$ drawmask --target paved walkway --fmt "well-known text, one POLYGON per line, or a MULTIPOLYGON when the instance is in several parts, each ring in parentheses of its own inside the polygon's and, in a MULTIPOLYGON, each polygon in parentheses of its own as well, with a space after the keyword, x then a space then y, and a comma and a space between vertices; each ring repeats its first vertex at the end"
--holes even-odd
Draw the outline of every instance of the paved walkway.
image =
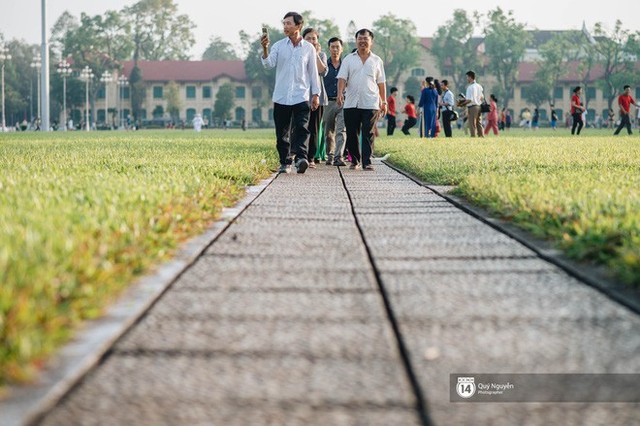
POLYGON ((425 425, 505 425, 524 424, 627 425, 638 421, 639 404, 449 403, 449 373, 640 373, 640 317, 537 257, 533 252, 379 162, 375 172, 355 171, 321 165, 303 175, 279 175, 224 233, 116 345, 103 361, 41 421, 41 425, 425 425))

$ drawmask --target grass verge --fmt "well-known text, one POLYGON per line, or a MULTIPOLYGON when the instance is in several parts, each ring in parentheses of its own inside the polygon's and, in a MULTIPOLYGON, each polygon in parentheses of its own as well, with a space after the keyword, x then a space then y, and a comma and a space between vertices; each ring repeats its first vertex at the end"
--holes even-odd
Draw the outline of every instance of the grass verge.
POLYGON ((277 162, 271 132, 208 132, 202 133, 171 131, 143 132, 82 132, 0 135, 0 297, 0 384, 29 380, 54 349, 68 339, 74 327, 82 320, 96 317, 135 278, 159 262, 169 258, 181 241, 203 232, 218 217, 222 208, 233 204, 244 195, 244 187, 270 175, 270 170, 277 162))
POLYGON ((513 131, 508 135, 503 134, 498 138, 473 139, 464 137, 427 139, 394 137, 376 140, 376 152, 380 155, 390 154, 390 162, 429 183, 441 185, 457 185, 456 193, 531 232, 535 235, 552 241, 571 257, 579 261, 592 261, 609 267, 621 281, 633 286, 640 286, 640 140, 636 137, 614 137, 602 131, 595 131, 589 136, 572 137, 550 132, 513 131))

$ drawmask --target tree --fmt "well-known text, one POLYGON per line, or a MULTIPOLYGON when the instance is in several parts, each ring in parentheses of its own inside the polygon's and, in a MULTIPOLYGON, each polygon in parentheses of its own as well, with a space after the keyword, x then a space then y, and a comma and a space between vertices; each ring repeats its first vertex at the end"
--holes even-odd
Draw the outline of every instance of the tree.
POLYGON ((178 84, 174 81, 172 81, 167 84, 165 98, 167 102, 167 111, 174 123, 179 121, 180 115, 180 111, 182 108, 182 102, 180 96, 180 90, 178 84))
POLYGON ((607 32, 601 23, 596 23, 593 32, 596 41, 593 45, 593 49, 596 54, 596 62, 601 65, 603 74, 596 84, 603 92, 604 96, 607 100, 610 109, 614 100, 622 89, 619 85, 621 78, 615 76, 621 74, 627 77, 632 69, 632 63, 628 43, 631 36, 628 30, 623 29, 621 21, 617 20, 613 31, 607 32))
POLYGON ((135 64, 139 59, 150 60, 186 60, 190 57, 188 53, 194 43, 192 29, 196 27, 187 15, 178 15, 177 6, 173 0, 141 0, 130 7, 125 7, 122 12, 127 18, 132 31, 131 35, 134 46, 133 57, 135 64))
POLYGON ((384 60, 385 71, 387 79, 387 85, 397 85, 401 74, 418 63, 420 55, 420 45, 419 40, 415 35, 417 31, 415 25, 412 21, 398 18, 392 14, 388 14, 381 17, 373 23, 372 30, 375 36, 372 50, 384 60))
POLYGON ((509 106, 508 102, 512 97, 517 81, 517 72, 530 36, 525 30, 525 25, 516 22, 511 11, 505 14, 499 6, 496 9, 488 12, 489 23, 485 28, 485 51, 490 60, 490 73, 496 76, 498 87, 494 89, 505 101, 505 107, 509 106))
POLYGON ((441 73, 451 75, 455 86, 458 90, 466 86, 466 72, 469 70, 476 70, 480 68, 480 63, 477 51, 477 44, 475 40, 472 36, 474 30, 475 24, 467 15, 467 11, 460 9, 456 9, 452 19, 448 21, 442 26, 438 28, 434 37, 431 51, 435 57, 441 73))
POLYGON ((547 82, 540 80, 536 80, 528 85, 523 87, 523 97, 528 103, 533 104, 537 109, 544 103, 550 101, 550 94, 551 92, 550 87, 547 82))
POLYGON ((420 97, 422 86, 421 88, 421 83, 420 79, 414 76, 409 76, 405 82, 405 93, 403 93, 403 97, 406 97, 406 95, 413 95, 417 101, 420 97))
POLYGON ((333 20, 327 19, 318 19, 314 18, 311 11, 305 11, 301 13, 305 20, 304 28, 313 28, 317 31, 319 35, 319 39, 325 51, 328 47, 327 43, 330 38, 335 37, 340 37, 340 32, 338 27, 333 20))
POLYGON ((231 115, 231 110, 234 105, 234 90, 233 85, 229 83, 225 83, 219 88, 214 105, 214 117, 224 120, 231 115))
POLYGON ((559 80, 567 74, 568 68, 567 64, 570 58, 570 53, 577 48, 573 39, 575 35, 567 32, 555 33, 552 38, 538 48, 541 59, 537 61, 538 67, 536 74, 537 80, 542 82, 546 85, 550 101, 552 98, 552 91, 557 85, 559 80))
POLYGON ((202 60, 237 60, 239 59, 234 48, 230 43, 223 41, 221 37, 218 36, 210 38, 209 44, 202 56, 202 60))
POLYGON ((140 117, 140 113, 145 96, 145 91, 143 79, 143 74, 141 69, 135 63, 129 78, 131 104, 132 114, 135 121, 140 117))

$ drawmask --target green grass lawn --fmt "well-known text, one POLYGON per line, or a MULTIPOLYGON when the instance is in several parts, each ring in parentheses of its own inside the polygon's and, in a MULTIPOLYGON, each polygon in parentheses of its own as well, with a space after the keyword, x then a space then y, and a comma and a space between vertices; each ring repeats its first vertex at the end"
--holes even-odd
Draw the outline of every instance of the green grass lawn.
POLYGON ((572 137, 567 129, 531 131, 517 130, 478 140, 463 136, 462 131, 454 132, 454 138, 419 139, 402 135, 383 137, 376 141, 376 151, 378 155, 390 154, 389 161, 428 183, 457 186, 456 193, 531 232, 535 235, 552 241, 574 259, 597 262, 610 268, 622 282, 635 286, 640 286, 640 138, 637 133, 631 136, 612 136, 610 130, 585 129, 583 135, 572 137))
POLYGON ((244 195, 244 187, 270 175, 277 162, 272 131, 245 132, 231 130, 197 133, 190 131, 91 132, 0 134, 0 293, 0 384, 28 380, 41 362, 59 345, 66 340, 79 321, 98 316, 111 300, 137 276, 170 257, 180 242, 205 230, 218 216, 224 206, 232 205, 244 195))

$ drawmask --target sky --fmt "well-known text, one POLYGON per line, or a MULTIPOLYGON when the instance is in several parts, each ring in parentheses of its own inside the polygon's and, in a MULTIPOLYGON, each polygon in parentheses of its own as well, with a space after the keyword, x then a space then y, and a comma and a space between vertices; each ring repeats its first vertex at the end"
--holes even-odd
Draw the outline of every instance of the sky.
MULTIPOLYGON (((358 28, 369 27, 381 16, 392 13, 399 18, 412 20, 417 28, 417 37, 432 37, 437 28, 452 18, 454 9, 458 8, 485 14, 499 6, 506 11, 512 10, 516 21, 526 24, 528 29, 550 30, 581 29, 583 20, 590 30, 596 22, 602 22, 606 28, 613 28, 617 19, 622 20, 623 28, 633 31, 640 31, 640 2, 631 0, 609 0, 596 2, 588 0, 544 0, 512 1, 452 0, 430 3, 424 0, 402 0, 394 10, 387 6, 393 2, 371 1, 319 0, 312 2, 288 0, 174 0, 180 14, 187 14, 196 25, 194 32, 196 42, 190 52, 192 59, 200 59, 211 38, 218 36, 230 43, 240 51, 239 31, 243 30, 257 35, 263 23, 278 28, 285 13, 289 11, 301 12, 309 10, 315 19, 331 19, 337 24, 344 36, 348 24, 352 19, 358 28)), ((41 37, 41 0, 0 0, 0 31, 6 40, 19 39, 39 45, 41 37)), ((78 18, 83 11, 91 16, 101 14, 108 10, 118 10, 136 3, 136 0, 47 0, 47 28, 51 28, 60 15, 66 10, 78 18)))

